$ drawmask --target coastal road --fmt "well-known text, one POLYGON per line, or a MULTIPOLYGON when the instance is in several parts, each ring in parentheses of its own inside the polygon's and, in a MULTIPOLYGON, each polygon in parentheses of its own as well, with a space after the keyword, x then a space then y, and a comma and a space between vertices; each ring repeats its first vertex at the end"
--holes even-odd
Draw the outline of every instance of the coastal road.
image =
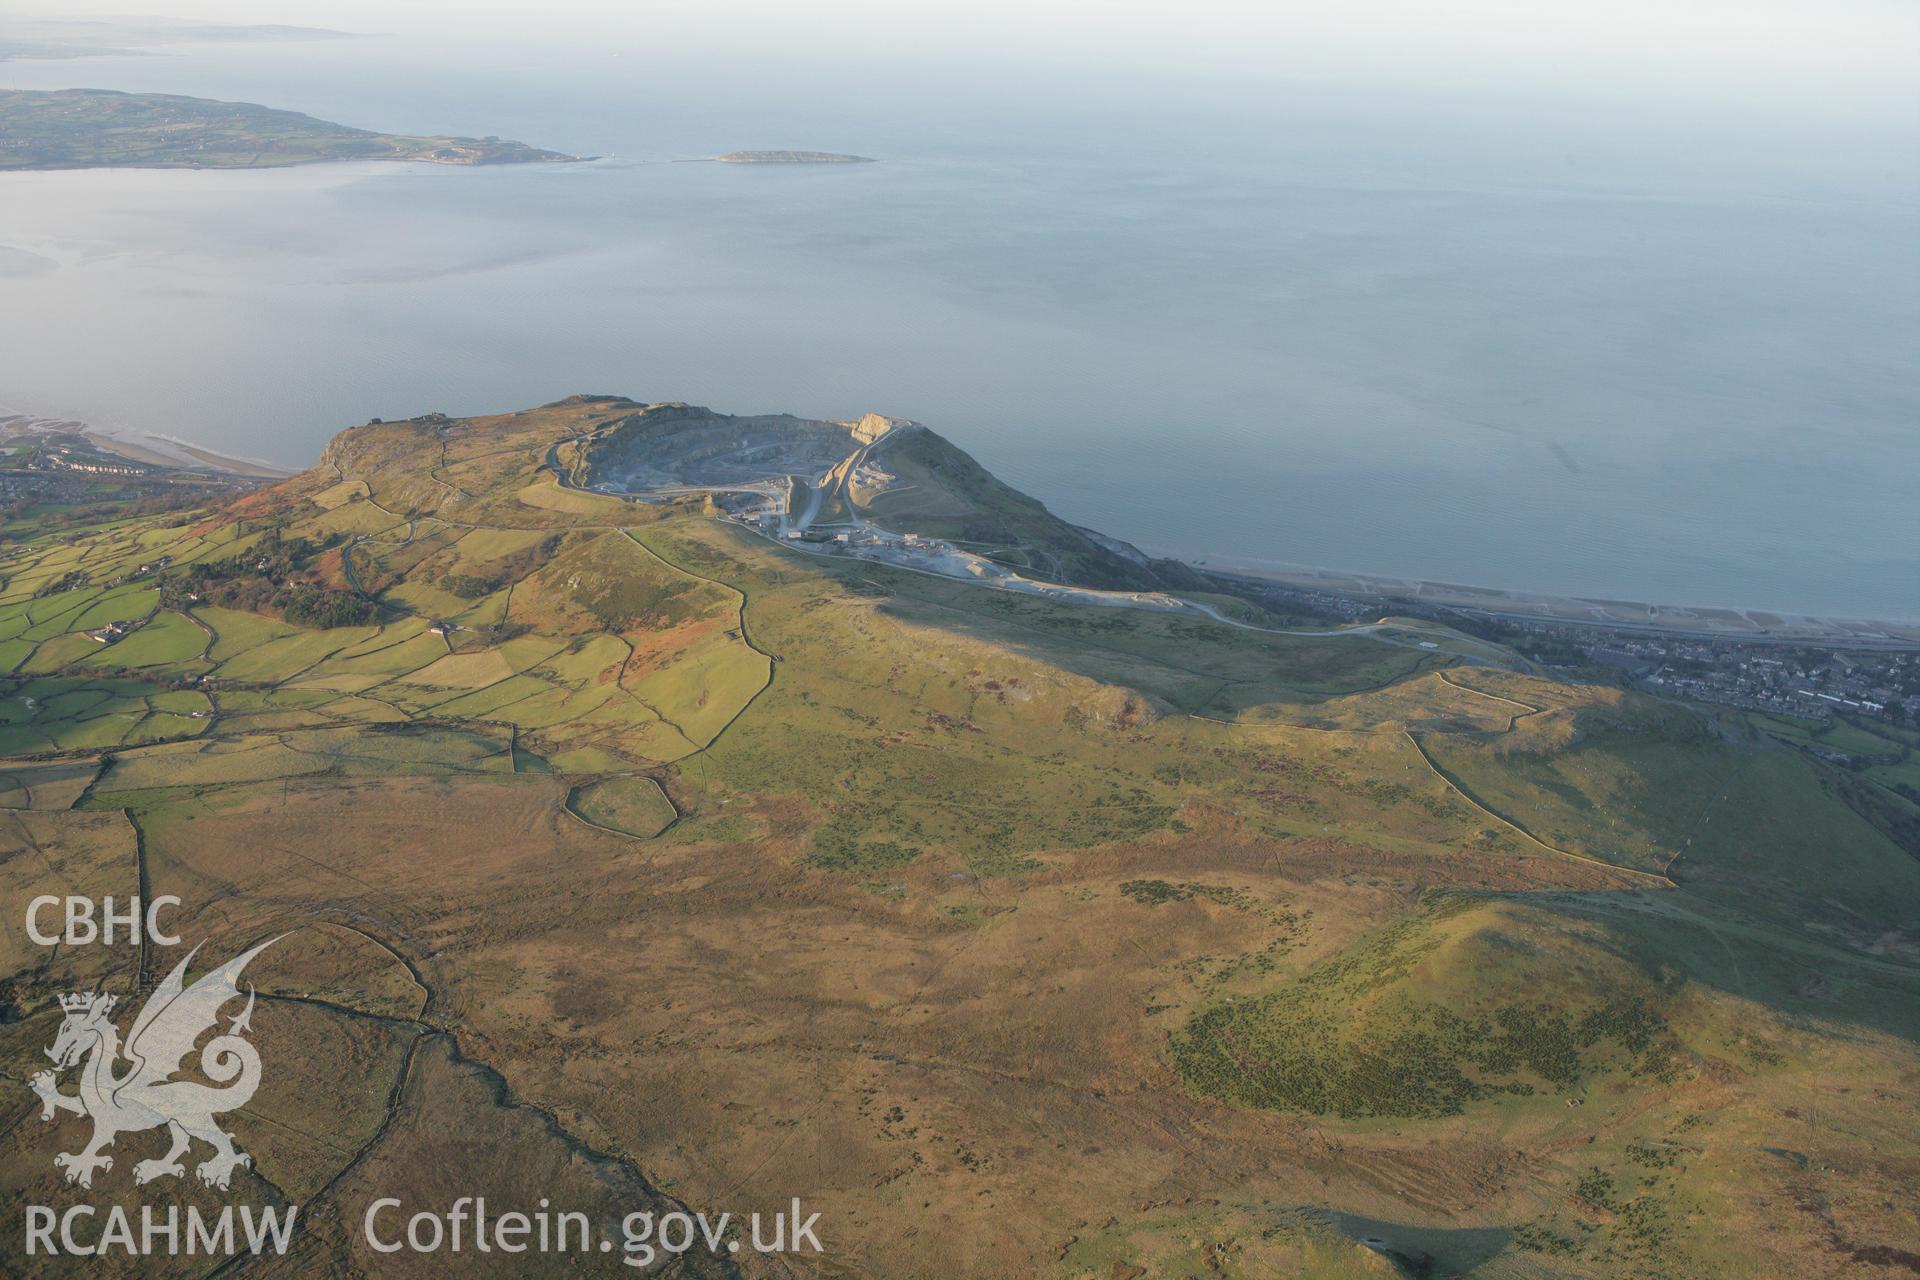
POLYGON ((1323 639, 1344 636, 1367 636, 1381 643, 1445 654, 1481 664, 1491 663, 1485 654, 1468 653, 1458 648, 1447 648, 1449 642, 1457 644, 1462 640, 1457 634, 1441 629, 1430 628, 1412 622, 1388 621, 1351 625, 1329 629, 1286 629, 1262 627, 1235 619, 1204 603, 1183 600, 1181 603, 1227 625, 1262 633, 1323 639), (1429 650, 1417 642, 1410 643, 1396 639, 1385 632, 1402 632, 1432 637, 1436 648, 1429 650))

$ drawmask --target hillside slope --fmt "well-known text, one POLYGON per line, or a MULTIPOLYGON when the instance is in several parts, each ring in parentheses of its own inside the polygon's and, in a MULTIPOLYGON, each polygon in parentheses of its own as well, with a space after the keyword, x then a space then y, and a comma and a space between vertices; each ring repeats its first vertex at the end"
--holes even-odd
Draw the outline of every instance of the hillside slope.
MULTIPOLYGON (((636 501, 579 487, 583 453, 659 411, 616 397, 579 397, 522 413, 367 424, 339 434, 314 469, 222 509, 126 518, 0 546, 0 912, 44 894, 175 893, 174 928, 216 958, 285 932, 253 970, 266 1084, 232 1129, 256 1166, 236 1172, 235 1198, 302 1205, 299 1270, 391 1273, 357 1228, 371 1195, 442 1204, 449 1184, 502 1205, 559 1187, 597 1213, 616 1205, 773 1212, 797 1195, 822 1215, 823 1273, 874 1277, 1451 1274, 1485 1277, 1895 1276, 1914 1252, 1920 1145, 1920 872, 1901 799, 1710 713, 1473 663, 1374 633, 1278 634, 1166 611, 1086 606, 799 550, 742 528, 702 486, 636 501)), ((149 990, 169 956, 132 948, 33 949, 9 932, 0 961, 0 1068, 22 1081, 44 1067, 67 990, 149 990)), ((996 519, 1011 545, 1073 552, 1061 525, 928 433, 871 469, 925 485, 916 511, 851 495, 880 521, 996 519)), ((0 1189, 28 1204, 67 1194, 48 1156, 81 1140, 79 1120, 36 1121, 24 1091, 0 1141, 0 1189)), ((692 1274, 787 1274, 758 1258, 693 1259, 692 1274)), ((159 1153, 129 1133, 123 1162, 159 1153)))

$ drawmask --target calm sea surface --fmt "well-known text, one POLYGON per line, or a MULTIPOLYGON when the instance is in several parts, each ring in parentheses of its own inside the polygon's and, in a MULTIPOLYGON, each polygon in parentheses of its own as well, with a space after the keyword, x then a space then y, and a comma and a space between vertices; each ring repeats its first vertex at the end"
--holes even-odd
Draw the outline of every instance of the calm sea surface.
POLYGON ((1738 155, 1709 174, 1657 146, 1659 120, 1600 136, 1486 112, 1436 118, 1416 104, 1289 92, 836 73, 812 86, 776 62, 715 69, 602 50, 591 58, 434 48, 393 37, 317 45, 196 47, 164 56, 0 65, 0 86, 110 87, 256 100, 389 131, 488 133, 606 158, 592 164, 478 169, 360 164, 258 172, 103 172, 0 175, 0 407, 176 436, 249 457, 304 466, 336 429, 375 416, 503 411, 586 391, 837 418, 872 410, 925 421, 1067 517, 1160 550, 1216 562, 1315 565, 1528 590, 1855 616, 1920 618, 1920 226, 1911 186, 1772 175, 1765 154, 1738 155), (672 161, 748 147, 832 148, 881 158, 868 166, 752 168, 672 161))

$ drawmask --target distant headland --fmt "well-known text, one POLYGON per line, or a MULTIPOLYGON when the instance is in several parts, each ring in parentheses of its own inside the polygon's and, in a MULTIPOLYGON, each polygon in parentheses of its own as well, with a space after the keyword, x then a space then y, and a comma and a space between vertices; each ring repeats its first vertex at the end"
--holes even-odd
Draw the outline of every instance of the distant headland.
POLYGON ((257 105, 163 94, 135 94, 95 89, 0 90, 0 170, 50 170, 107 167, 158 168, 263 168, 348 160, 417 161, 455 166, 576 161, 577 157, 501 139, 387 134, 337 124, 300 113, 257 105))
POLYGON ((855 155, 818 151, 794 150, 735 150, 711 158, 716 162, 731 164, 769 164, 806 165, 875 163, 874 158, 855 155))

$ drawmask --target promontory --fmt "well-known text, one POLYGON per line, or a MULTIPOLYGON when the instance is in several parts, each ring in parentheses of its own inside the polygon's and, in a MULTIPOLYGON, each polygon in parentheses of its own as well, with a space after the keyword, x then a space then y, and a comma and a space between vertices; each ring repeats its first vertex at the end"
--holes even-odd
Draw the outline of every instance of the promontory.
POLYGON ((0 90, 0 170, 44 170, 107 167, 170 168, 263 168, 342 160, 387 160, 469 165, 572 161, 578 158, 493 137, 417 136, 382 133, 324 121, 302 113, 257 105, 164 94, 137 94, 95 89, 0 90))

